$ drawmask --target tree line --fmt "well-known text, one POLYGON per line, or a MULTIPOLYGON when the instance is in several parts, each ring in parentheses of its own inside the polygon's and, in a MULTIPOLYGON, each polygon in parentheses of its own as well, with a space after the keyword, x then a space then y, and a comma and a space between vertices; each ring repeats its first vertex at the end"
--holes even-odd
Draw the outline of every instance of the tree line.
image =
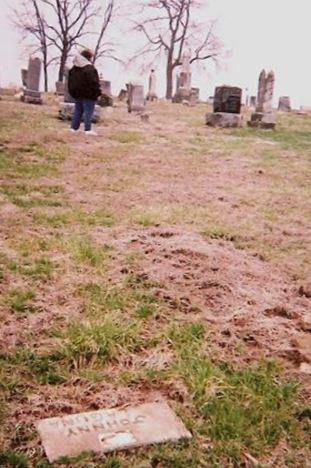
POLYGON ((112 26, 118 25, 121 36, 138 34, 136 41, 139 46, 133 56, 126 59, 137 61, 142 58, 152 63, 157 59, 165 60, 166 98, 171 99, 173 92, 173 76, 175 68, 181 65, 183 52, 191 49, 190 63, 212 60, 217 63, 224 48, 215 31, 215 23, 204 17, 200 20, 203 4, 200 0, 21 0, 19 7, 13 10, 12 20, 33 54, 40 54, 43 63, 45 92, 49 90, 49 69, 52 64, 58 66, 58 80, 63 81, 66 64, 74 48, 86 43, 94 50, 94 64, 106 57, 121 61, 122 53, 122 44, 117 44, 113 37, 112 26))

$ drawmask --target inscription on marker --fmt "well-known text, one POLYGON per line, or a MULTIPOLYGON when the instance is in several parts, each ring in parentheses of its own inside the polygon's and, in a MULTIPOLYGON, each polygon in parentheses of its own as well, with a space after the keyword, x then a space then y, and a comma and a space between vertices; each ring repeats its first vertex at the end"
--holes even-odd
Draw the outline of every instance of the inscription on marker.
POLYGON ((183 424, 166 403, 152 403, 124 409, 111 409, 56 418, 46 419, 38 422, 37 426, 45 451, 51 463, 64 456, 76 456, 87 450, 99 453, 117 450, 134 448, 139 446, 192 437, 183 424))

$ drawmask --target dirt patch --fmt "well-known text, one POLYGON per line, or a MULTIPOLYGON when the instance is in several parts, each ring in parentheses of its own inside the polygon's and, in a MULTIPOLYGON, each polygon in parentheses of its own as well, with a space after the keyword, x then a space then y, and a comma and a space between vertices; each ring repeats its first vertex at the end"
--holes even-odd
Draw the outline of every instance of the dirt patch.
MULTIPOLYGON (((206 320, 215 334, 214 338, 220 347, 233 348, 241 340, 248 349, 246 358, 258 359, 259 355, 273 357, 281 355, 292 348, 292 340, 297 334, 302 332, 302 322, 310 306, 310 301, 299 293, 297 286, 293 284, 291 279, 269 264, 246 252, 236 249, 231 241, 205 239, 202 235, 188 231, 169 228, 127 229, 106 230, 101 228, 93 231, 94 239, 99 242, 108 243, 120 254, 120 258, 130 251, 140 253, 139 267, 135 272, 137 278, 156 285, 153 292, 169 304, 172 309, 187 315, 191 314, 198 315, 206 320)), ((116 280, 120 272, 130 272, 123 264, 109 274, 116 280)))

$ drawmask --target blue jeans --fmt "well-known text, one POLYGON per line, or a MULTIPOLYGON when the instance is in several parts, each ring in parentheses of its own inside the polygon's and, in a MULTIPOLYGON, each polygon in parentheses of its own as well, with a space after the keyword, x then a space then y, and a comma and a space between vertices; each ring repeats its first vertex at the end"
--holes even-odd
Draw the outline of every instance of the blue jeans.
POLYGON ((92 117, 94 112, 95 106, 96 101, 95 100, 80 98, 82 99, 75 99, 75 107, 72 119, 71 125, 71 129, 78 130, 83 117, 84 122, 85 131, 90 131, 92 123, 92 117))

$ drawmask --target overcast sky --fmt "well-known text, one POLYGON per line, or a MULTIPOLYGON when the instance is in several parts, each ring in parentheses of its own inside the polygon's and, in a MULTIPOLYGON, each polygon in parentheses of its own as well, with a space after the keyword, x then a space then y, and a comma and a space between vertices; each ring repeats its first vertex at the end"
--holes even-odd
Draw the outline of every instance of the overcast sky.
MULTIPOLYGON (((214 85, 229 84, 249 89, 249 94, 256 94, 258 77, 262 68, 274 70, 276 75, 275 104, 280 95, 289 95, 294 106, 311 105, 311 60, 309 48, 311 44, 311 0, 205 0, 209 14, 207 19, 218 18, 218 34, 230 52, 230 55, 223 70, 216 72, 211 64, 206 70, 194 70, 193 85, 199 86, 203 97, 213 94, 214 85)), ((0 54, 1 58, 0 77, 0 82, 2 86, 12 83, 20 83, 20 68, 27 64, 27 58, 23 52, 23 46, 20 42, 18 32, 12 27, 9 17, 10 5, 19 5, 19 0, 0 0, 1 11, 0 20, 0 54)), ((126 71, 108 61, 103 64, 105 78, 112 81, 113 90, 116 94, 132 74, 131 70, 126 71)), ((157 73, 159 81, 159 94, 164 94, 163 70, 158 69, 157 73)), ((138 38, 127 35, 126 40, 134 42, 133 46, 139 45, 138 38)), ((139 77, 147 84, 147 76, 139 77)))

